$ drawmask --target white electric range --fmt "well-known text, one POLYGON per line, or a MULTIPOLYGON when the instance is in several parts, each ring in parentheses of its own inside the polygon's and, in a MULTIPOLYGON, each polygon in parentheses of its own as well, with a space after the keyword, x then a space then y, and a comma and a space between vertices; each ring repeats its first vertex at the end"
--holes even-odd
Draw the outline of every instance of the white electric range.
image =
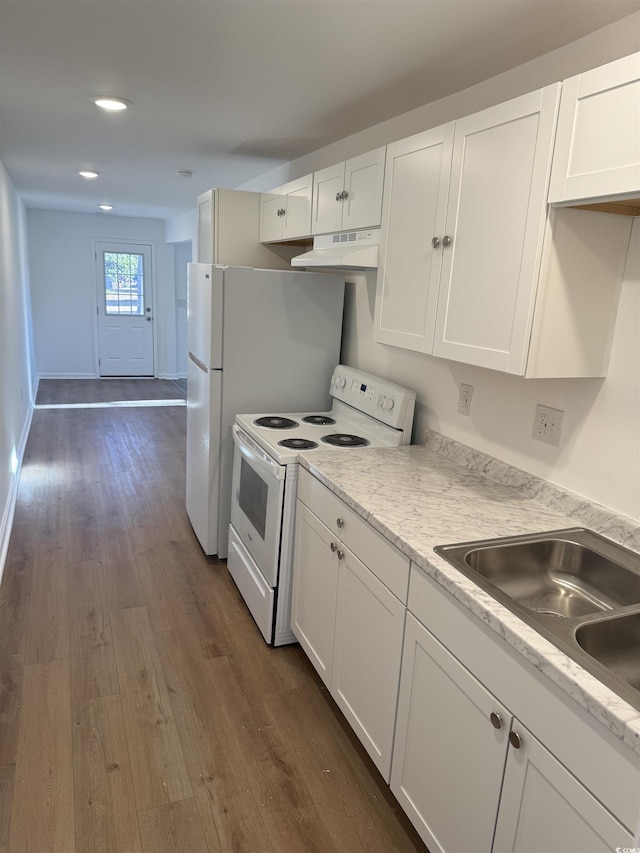
POLYGON ((297 641, 290 628, 291 582, 299 456, 330 449, 344 453, 355 447, 395 447, 410 443, 415 405, 415 392, 376 376, 339 364, 331 377, 330 392, 334 402, 329 412, 238 414, 233 425, 234 453, 228 568, 267 643, 281 645, 297 641))

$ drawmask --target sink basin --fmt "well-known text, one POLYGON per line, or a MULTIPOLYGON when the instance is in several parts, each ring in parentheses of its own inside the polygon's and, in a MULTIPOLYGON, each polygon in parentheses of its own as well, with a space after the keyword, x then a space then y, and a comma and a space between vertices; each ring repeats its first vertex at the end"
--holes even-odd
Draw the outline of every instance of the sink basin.
POLYGON ((636 690, 640 690, 640 611, 584 624, 576 629, 575 636, 578 645, 601 664, 629 684, 636 690))
POLYGON ((620 560, 628 557, 629 552, 592 532, 581 528, 531 536, 439 547, 435 550, 470 577, 475 573, 522 607, 537 613, 566 618, 574 618, 640 603, 640 573, 622 564, 620 560))
POLYGON ((549 532, 440 546, 433 549, 465 575, 635 708, 640 711, 640 556, 584 527, 549 532))

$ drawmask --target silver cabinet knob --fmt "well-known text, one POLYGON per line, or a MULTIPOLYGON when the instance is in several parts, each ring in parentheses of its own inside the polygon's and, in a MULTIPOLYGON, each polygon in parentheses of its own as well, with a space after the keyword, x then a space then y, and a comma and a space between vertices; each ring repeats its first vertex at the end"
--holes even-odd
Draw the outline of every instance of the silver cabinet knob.
POLYGON ((438 248, 439 244, 440 246, 440 241, 438 237, 434 236, 432 239, 431 244, 434 249, 438 248))
POLYGON ((494 728, 498 729, 502 729, 502 719, 500 715, 493 711, 490 715, 490 721, 494 728))
POLYGON ((344 520, 340 517, 339 516, 336 520, 336 524, 338 528, 343 528, 344 526, 344 520))
POLYGON ((337 547, 336 543, 332 541, 330 544, 330 549, 332 552, 336 552, 337 548, 337 547))
POLYGON ((442 240, 442 244, 444 248, 446 248, 450 246, 452 242, 452 238, 450 236, 446 235, 445 235, 442 240))
POLYGON ((342 197, 342 195, 339 191, 336 195, 336 201, 340 201, 342 197))
POLYGON ((337 554, 338 560, 342 560, 344 556, 344 552, 340 549, 337 549, 336 554, 337 554))
POLYGON ((152 318, 151 316, 147 316, 146 319, 149 322, 151 322, 152 318))
POLYGON ((512 730, 509 734, 509 741, 512 746, 516 749, 521 748, 522 744, 522 740, 518 733, 512 730))
POLYGON ((343 191, 341 194, 341 198, 342 200, 346 200, 347 199, 349 194, 348 191, 344 190, 343 191))

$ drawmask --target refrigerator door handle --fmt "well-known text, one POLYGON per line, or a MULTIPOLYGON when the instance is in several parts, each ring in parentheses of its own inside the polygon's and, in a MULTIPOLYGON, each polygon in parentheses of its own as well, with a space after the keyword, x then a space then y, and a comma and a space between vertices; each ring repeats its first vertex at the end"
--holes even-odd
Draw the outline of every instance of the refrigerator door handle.
POLYGON ((285 468, 274 461, 251 441, 235 423, 232 427, 233 439, 240 453, 244 456, 252 460, 255 467, 263 469, 268 475, 280 480, 285 479, 285 468))
POLYGON ((209 372, 207 366, 191 352, 188 352, 188 357, 194 364, 198 368, 205 373, 209 372))

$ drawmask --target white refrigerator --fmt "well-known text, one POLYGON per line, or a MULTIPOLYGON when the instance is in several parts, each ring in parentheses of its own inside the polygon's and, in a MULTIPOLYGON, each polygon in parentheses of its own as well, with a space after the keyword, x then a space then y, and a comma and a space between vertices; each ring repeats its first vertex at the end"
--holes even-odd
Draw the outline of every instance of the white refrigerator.
POLYGON ((335 274, 271 270, 193 263, 188 266, 187 333, 188 351, 186 508, 195 533, 206 555, 227 556, 233 460, 232 425, 236 414, 250 412, 325 411, 330 408, 329 386, 332 370, 340 360, 344 290, 344 277, 335 274))

